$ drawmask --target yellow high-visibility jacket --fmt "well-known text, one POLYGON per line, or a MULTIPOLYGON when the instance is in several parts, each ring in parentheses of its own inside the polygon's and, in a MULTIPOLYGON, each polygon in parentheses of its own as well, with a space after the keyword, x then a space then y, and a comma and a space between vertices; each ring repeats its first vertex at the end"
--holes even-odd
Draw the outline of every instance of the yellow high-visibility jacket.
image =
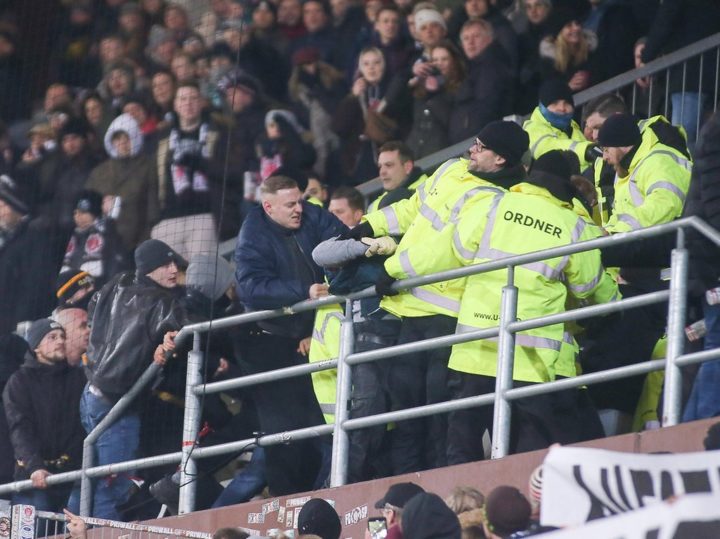
POLYGON ((533 158, 535 159, 552 150, 567 150, 572 151, 577 155, 580 162, 581 171, 591 165, 585 158, 586 149, 593 144, 585 138, 578 124, 573 120, 571 124, 571 135, 569 136, 561 130, 551 125, 541 113, 539 107, 536 107, 530 118, 524 122, 523 129, 528 133, 530 141, 530 150, 533 158))
MULTIPOLYGON (((601 192, 600 184, 603 167, 606 166, 603 159, 600 157, 595 160, 594 166, 594 181, 598 198, 598 204, 593 210, 593 218, 596 223, 601 226, 606 226, 612 213, 612 207, 601 192)), ((667 119, 661 115, 657 115, 638 122, 638 126, 640 130, 643 141, 652 146, 660 142, 655 132, 652 127, 660 122, 669 123, 667 119)), ((686 135, 683 128, 679 127, 680 132, 686 140, 686 135)), ((619 179, 616 174, 615 183, 619 179)))
POLYGON ((613 212, 605 228, 612 233, 625 232, 672 221, 681 215, 688 190, 693 163, 677 150, 658 142, 655 136, 644 137, 631 161, 627 175, 616 178, 613 212))
MULTIPOLYGON (((339 358, 341 322, 344 316, 344 311, 340 304, 334 304, 321 307, 317 309, 308 358, 310 363, 339 358)), ((334 423, 335 413, 337 374, 336 368, 312 373, 311 377, 314 391, 324 417, 327 423, 334 423)))
MULTIPOLYGON (((412 260, 417 261, 416 273, 424 274, 578 242, 589 238, 586 221, 543 188, 523 183, 513 188, 516 192, 500 192, 491 197, 475 196, 462 208, 455 227, 449 227, 442 235, 417 246, 412 260)), ((515 285, 519 289, 517 317, 522 320, 563 312, 568 289, 574 296, 600 302, 612 301, 618 297, 617 284, 605 271, 601 264, 599 251, 595 250, 524 265, 515 269, 515 285)), ((555 379, 563 337, 563 323, 516 333, 515 361, 513 378, 518 381, 543 382, 555 379)), ((461 304, 456 333, 461 333, 498 326, 502 288, 507 284, 507 269, 468 276, 461 304)), ((448 367, 457 371, 488 376, 496 376, 497 352, 497 338, 454 345, 448 367)), ((386 264, 389 274, 397 278, 407 277, 408 273, 399 261, 390 259, 386 264)))
MULTIPOLYGON (((467 159, 452 159, 441 165, 434 174, 420 186, 411 198, 399 201, 376 212, 366 215, 364 219, 371 224, 376 236, 389 235, 403 235, 395 254, 386 261, 386 269, 395 264, 404 265, 411 257, 408 252, 410 248, 430 242, 457 222, 459 213, 470 198, 476 196, 492 196, 505 190, 468 172, 467 159)), ((464 278, 424 286, 405 291, 395 296, 382 298, 381 307, 399 317, 416 317, 440 314, 457 317, 465 284, 464 278)), ((405 274, 413 275, 411 270, 405 274)))

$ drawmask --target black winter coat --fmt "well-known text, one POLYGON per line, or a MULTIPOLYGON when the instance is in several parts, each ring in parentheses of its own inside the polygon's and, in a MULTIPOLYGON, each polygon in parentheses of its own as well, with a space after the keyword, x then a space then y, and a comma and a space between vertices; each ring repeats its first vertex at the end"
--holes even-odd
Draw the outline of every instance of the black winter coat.
POLYGON ((31 473, 39 469, 46 469, 52 473, 77 469, 81 463, 83 441, 86 434, 80 422, 79 411, 79 402, 86 380, 82 370, 71 367, 65 362, 49 365, 39 363, 34 355, 28 351, 25 361, 19 370, 11 376, 3 392, 3 399, 11 440, 17 461, 15 475, 16 480, 27 479, 31 473), (59 459, 65 455, 69 458, 60 466, 54 466, 44 462, 59 459))
POLYGON ((18 322, 37 319, 49 315, 56 301, 53 291, 59 267, 59 260, 55 260, 57 252, 49 237, 47 230, 25 218, 13 231, 6 235, 0 234, 0 334, 10 333, 14 331, 18 322))
POLYGON ((454 101, 449 120, 449 143, 454 144, 477 134, 479 130, 492 120, 501 120, 504 115, 509 114, 513 101, 513 75, 509 68, 506 54, 497 42, 493 42, 475 59, 468 61, 468 76, 454 94, 454 101))
MULTIPOLYGON (((698 216, 720 232, 720 114, 715 114, 702 129, 696 146, 694 166, 684 213, 684 216, 698 216)), ((691 261, 690 272, 696 293, 703 293, 707 289, 717 287, 720 274, 720 249, 706 239, 693 238, 689 243, 691 261)))
POLYGON ((121 274, 106 284, 92 300, 89 311, 92 328, 87 353, 86 373, 89 381, 111 399, 116 400, 129 390, 153 360, 153 354, 157 345, 161 343, 166 332, 180 329, 186 322, 184 311, 180 303, 180 290, 163 288, 146 276, 137 276, 130 272, 121 274))

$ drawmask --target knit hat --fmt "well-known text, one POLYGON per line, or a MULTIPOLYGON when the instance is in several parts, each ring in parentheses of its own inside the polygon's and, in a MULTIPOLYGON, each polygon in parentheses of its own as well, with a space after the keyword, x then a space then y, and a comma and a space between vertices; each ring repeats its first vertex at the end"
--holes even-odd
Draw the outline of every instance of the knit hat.
POLYGON ((317 535, 323 539, 339 539, 342 526, 338 515, 335 510, 326 500, 318 498, 314 498, 305 503, 300 511, 298 518, 298 531, 302 534, 313 534, 317 535))
POLYGON ((402 518, 402 527, 403 537, 415 539, 461 539, 461 530, 458 518, 437 494, 423 492, 413 497, 404 507, 402 518))
POLYGON ((447 30, 447 25, 441 13, 434 9, 422 9, 415 13, 414 20, 415 28, 419 30, 428 23, 438 23, 443 29, 447 30))
POLYGON ((391 485, 383 497, 375 503, 374 508, 379 509, 384 508, 386 504, 400 508, 404 508, 408 501, 418 494, 425 492, 423 488, 416 484, 411 482, 404 482, 391 485))
POLYGON ((635 146, 641 142, 641 134, 635 119, 631 114, 616 114, 609 116, 600 129, 598 135, 598 142, 601 147, 620 147, 635 146))
POLYGON ((539 102, 546 107, 557 101, 562 100, 566 101, 574 106, 573 95, 571 90, 567 83, 561 79, 555 78, 545 81, 541 86, 539 92, 539 102))
POLYGON ((590 6, 587 0, 573 0, 572 5, 569 3, 554 5, 545 25, 547 34, 556 37, 566 25, 573 21, 577 21, 581 23, 584 21, 590 8, 590 6))
POLYGON ((63 327, 57 322, 47 318, 40 319, 33 322, 27 332, 26 339, 31 350, 35 350, 46 335, 54 330, 63 330, 63 327))
POLYGON ((207 298, 216 301, 225 293, 234 281, 234 274, 233 269, 226 259, 220 256, 206 255, 195 255, 190 259, 186 274, 186 284, 188 288, 195 289, 207 298))
MULTIPOLYGON (((87 272, 74 269, 70 269, 60 273, 56 281, 56 295, 59 307, 64 307, 68 306, 84 308, 84 305, 75 303, 72 304, 68 303, 75 293, 86 287, 90 292, 94 287, 94 278, 87 272)), ((84 304, 86 305, 89 300, 89 293, 84 304)))
POLYGON ((29 214, 29 209, 27 205, 24 201, 19 189, 15 181, 9 176, 4 174, 0 176, 0 199, 11 207, 17 212, 23 215, 29 214))
POLYGON ((530 170, 531 173, 536 172, 541 172, 562 178, 564 180, 569 182, 572 171, 570 164, 564 156, 562 150, 553 150, 544 154, 535 160, 530 170))
POLYGON ((60 140, 67 135, 76 135, 84 138, 87 137, 89 131, 87 122, 80 118, 72 117, 59 129, 58 138, 60 140))
POLYGON ((479 133, 477 137, 483 145, 505 159, 508 166, 513 166, 519 163, 524 153, 528 150, 529 144, 529 138, 527 133, 516 123, 509 121, 494 121, 487 124, 479 133))
POLYGON ((102 214, 102 195, 94 190, 83 190, 76 199, 75 208, 76 210, 89 213, 96 217, 100 217, 102 214))
POLYGON ((134 256, 137 273, 140 275, 147 275, 156 269, 169 263, 174 262, 179 266, 187 266, 186 262, 183 258, 164 242, 156 239, 149 239, 140 244, 135 251, 134 256))
POLYGON ((489 529, 495 534, 501 536, 505 536, 517 531, 525 530, 528 526, 530 522, 531 509, 529 503, 525 497, 517 488, 503 485, 495 488, 489 495, 486 501, 485 509, 486 523, 489 529))
POLYGON ((217 89, 223 92, 234 87, 243 89, 247 93, 256 95, 262 93, 262 88, 259 81, 241 69, 233 68, 220 78, 217 84, 217 89))

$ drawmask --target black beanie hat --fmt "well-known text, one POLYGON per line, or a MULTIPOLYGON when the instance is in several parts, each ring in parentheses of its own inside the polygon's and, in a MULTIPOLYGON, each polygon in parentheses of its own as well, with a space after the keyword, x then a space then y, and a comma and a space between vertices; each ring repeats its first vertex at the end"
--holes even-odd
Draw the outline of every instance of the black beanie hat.
POLYGON ((641 140, 641 134, 638 126, 633 116, 629 114, 615 114, 606 119, 598 134, 598 142, 601 147, 617 147, 636 146, 641 140))
POLYGON ((76 135, 85 138, 87 137, 89 130, 87 122, 80 118, 72 117, 60 128, 58 138, 60 140, 67 135, 76 135))
POLYGON ((530 504, 525 497, 517 488, 503 485, 495 488, 486 499, 485 510, 486 523, 491 532, 502 537, 509 535, 514 532, 525 530, 530 523, 531 509, 530 504))
POLYGON ((342 526, 338 515, 335 510, 325 499, 315 498, 304 504, 298 516, 298 531, 302 534, 312 534, 317 535, 323 539, 339 539, 342 526))
POLYGON ((87 272, 74 269, 70 269, 60 273, 56 281, 56 295, 59 307, 74 307, 85 308, 90 298, 90 293, 77 303, 68 303, 75 293, 83 288, 94 289, 94 278, 87 272))
POLYGON ((100 217, 102 214, 102 195, 96 191, 90 190, 83 190, 76 199, 75 209, 84 212, 90 213, 96 217, 100 217))
POLYGON ((146 275, 156 269, 169 263, 174 261, 179 267, 183 267, 187 266, 186 261, 167 244, 157 239, 149 239, 140 244, 135 251, 134 256, 137 273, 140 275, 146 275))
POLYGON ((573 95, 571 90, 566 81, 557 78, 553 78, 542 83, 539 92, 539 102, 546 107, 555 102, 561 100, 567 101, 574 106, 573 95))
POLYGON ((553 150, 544 154, 535 160, 529 172, 541 172, 553 175, 561 178, 569 182, 572 171, 570 164, 567 159, 563 156, 563 152, 559 150, 553 150))
POLYGON ((529 136, 519 125, 514 122, 508 121, 494 121, 487 124, 479 133, 477 137, 483 145, 505 159, 508 166, 513 166, 519 163, 529 146, 529 136))
POLYGON ((529 173, 527 181, 532 184, 545 188, 556 198, 566 202, 571 202, 577 195, 575 188, 571 182, 571 176, 573 172, 570 162, 561 150, 553 150, 544 154, 534 161, 529 173))
POLYGON ((7 175, 0 175, 0 200, 2 200, 20 214, 25 215, 29 213, 29 209, 27 205, 24 201, 19 189, 15 181, 7 175))
POLYGON ((63 330, 63 328, 57 321, 45 318, 44 319, 40 319, 33 322, 28 330, 26 339, 31 350, 35 350, 46 335, 52 331, 58 329, 63 330))
POLYGON ((413 497, 403 508, 402 519, 402 527, 403 537, 414 539, 461 539, 461 528, 458 517, 453 512, 437 494, 423 492, 413 497))

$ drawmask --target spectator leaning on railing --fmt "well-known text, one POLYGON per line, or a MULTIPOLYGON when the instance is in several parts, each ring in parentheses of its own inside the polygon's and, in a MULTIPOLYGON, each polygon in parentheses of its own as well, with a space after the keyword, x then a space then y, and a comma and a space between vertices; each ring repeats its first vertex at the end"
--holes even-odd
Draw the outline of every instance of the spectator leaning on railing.
MULTIPOLYGON (((166 333, 180 329, 185 323, 185 314, 181 305, 177 280, 178 268, 185 261, 165 243, 153 239, 144 241, 135 251, 136 271, 121 274, 109 282, 94 299, 90 306, 92 328, 87 355, 86 374, 89 382, 83 393, 80 410, 81 419, 87 432, 91 432, 108 413, 114 405, 134 384, 153 361, 162 365, 165 361, 162 343, 166 349, 174 346, 166 333)), ((98 466, 128 460, 137 457, 140 432, 140 420, 137 408, 132 407, 113 423, 98 439, 96 445, 98 466)), ((132 472, 119 474, 110 481, 104 479, 97 481, 94 491, 92 516, 121 520, 118 505, 127 500, 132 483, 132 472)))

